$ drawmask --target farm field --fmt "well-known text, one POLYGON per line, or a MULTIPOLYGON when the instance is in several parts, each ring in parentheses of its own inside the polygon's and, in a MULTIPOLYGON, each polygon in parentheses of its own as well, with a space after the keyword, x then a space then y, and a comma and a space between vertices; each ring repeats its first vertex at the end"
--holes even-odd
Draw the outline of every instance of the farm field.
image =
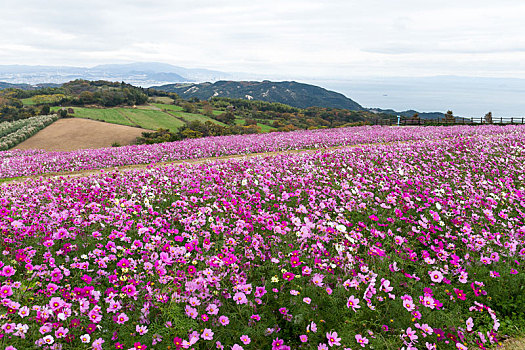
POLYGON ((146 130, 128 126, 108 124, 88 119, 74 118, 68 119, 60 119, 23 142, 14 147, 14 150, 25 150, 38 149, 48 151, 73 151, 81 149, 109 147, 114 143, 121 145, 130 145, 146 130))
MULTIPOLYGON (((130 126, 138 126, 143 129, 156 130, 160 128, 168 129, 171 131, 176 131, 185 124, 176 118, 158 110, 124 108, 94 108, 74 107, 74 114, 71 115, 77 118, 83 118, 96 120, 116 124, 130 126)), ((61 107, 53 107, 54 112, 61 107)))
MULTIPOLYGON (((138 126, 145 129, 154 130, 161 128, 175 132, 188 122, 197 121, 204 123, 208 121, 225 127, 225 124, 203 115, 191 113, 185 113, 180 106, 158 103, 154 103, 150 105, 142 108, 97 108, 73 107, 74 111, 72 115, 77 118, 84 118, 108 122, 109 123, 131 126, 138 126), (166 109, 168 113, 164 112, 166 109)), ((51 110, 56 111, 61 107, 53 107, 51 110)))
POLYGON ((139 125, 143 128, 152 130, 156 130, 160 128, 167 129, 174 132, 184 125, 184 122, 180 121, 180 120, 161 111, 153 110, 131 109, 123 108, 119 108, 118 112, 126 116, 126 118, 130 120, 137 125, 139 125))
MULTIPOLYGON (((226 124, 204 115, 200 114, 183 112, 183 108, 179 106, 175 105, 161 104, 152 104, 162 110, 167 110, 171 114, 187 122, 198 121, 204 123, 208 121, 218 125, 225 126, 226 124)), ((214 114, 217 115, 223 113, 223 111, 214 110, 214 114)))
MULTIPOLYGON (((106 122, 109 123, 130 126, 134 126, 134 124, 115 108, 94 108, 74 107, 74 114, 71 115, 77 118, 83 118, 106 122)), ((52 107, 52 111, 57 111, 61 107, 52 107)))
MULTIPOLYGON (((525 326, 522 311, 525 306, 525 127, 481 127, 373 128, 367 127, 290 133, 201 139, 145 148, 134 148, 134 155, 152 163, 162 159, 156 151, 162 147, 171 152, 188 146, 185 156, 245 150, 270 149, 290 150, 311 147, 318 151, 176 165, 151 166, 122 172, 106 171, 83 177, 33 178, 21 183, 1 183, 0 218, 4 250, 0 277, 1 313, 10 314, 2 323, 2 345, 23 349, 54 344, 73 349, 98 347, 124 349, 150 348, 301 349, 455 349, 486 348, 495 345, 525 326), (353 147, 325 149, 336 145, 353 147)), ((0 164, 13 163, 29 154, 38 161, 28 166, 37 174, 62 153, 10 151, 0 153, 0 164)), ((63 153, 87 161, 98 156, 95 151, 63 153)), ((106 153, 113 163, 130 161, 118 153, 106 153)))

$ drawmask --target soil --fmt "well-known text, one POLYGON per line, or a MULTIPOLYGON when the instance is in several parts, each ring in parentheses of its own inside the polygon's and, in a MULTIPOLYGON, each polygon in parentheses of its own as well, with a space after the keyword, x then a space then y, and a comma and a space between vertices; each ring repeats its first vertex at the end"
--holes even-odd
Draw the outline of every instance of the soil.
POLYGON ((81 149, 110 147, 115 141, 122 146, 132 144, 142 133, 149 130, 85 119, 76 118, 60 119, 42 130, 30 138, 19 144, 13 149, 43 149, 47 151, 71 151, 81 149))

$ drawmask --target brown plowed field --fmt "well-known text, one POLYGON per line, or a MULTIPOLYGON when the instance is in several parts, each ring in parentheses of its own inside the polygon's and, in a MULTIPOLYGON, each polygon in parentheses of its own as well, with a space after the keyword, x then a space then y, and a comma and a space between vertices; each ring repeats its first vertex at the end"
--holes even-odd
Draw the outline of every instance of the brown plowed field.
POLYGON ((75 118, 69 119, 60 119, 42 130, 30 138, 19 144, 13 149, 43 149, 49 151, 67 151, 90 148, 97 148, 110 147, 115 141, 122 145, 130 145, 143 132, 148 130, 132 127, 113 124, 86 119, 75 118))

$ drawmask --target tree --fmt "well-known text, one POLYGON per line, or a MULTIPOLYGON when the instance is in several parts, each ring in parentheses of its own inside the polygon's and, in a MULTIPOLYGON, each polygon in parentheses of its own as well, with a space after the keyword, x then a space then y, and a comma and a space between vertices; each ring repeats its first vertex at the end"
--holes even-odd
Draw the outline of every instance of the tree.
POLYGON ((67 109, 63 108, 59 110, 59 113, 58 113, 61 118, 66 118, 68 117, 68 113, 67 109))
POLYGON ((213 110, 212 106, 208 103, 205 103, 203 107, 203 114, 209 117, 212 117, 213 115, 213 110))
POLYGON ((44 115, 48 115, 50 113, 50 109, 49 105, 45 105, 43 106, 42 106, 41 110, 41 114, 44 115))
POLYGON ((232 110, 230 109, 229 108, 226 112, 219 115, 215 117, 215 119, 222 122, 226 124, 233 124, 235 120, 235 116, 232 110))
POLYGON ((445 122, 453 124, 455 122, 455 118, 452 111, 450 110, 448 110, 445 115, 445 122))
POLYGON ((488 124, 492 124, 493 123, 492 114, 491 112, 487 112, 489 113, 485 114, 484 118, 486 123, 488 124))
POLYGON ((255 119, 247 118, 246 117, 244 125, 247 126, 253 125, 257 126, 257 121, 255 119))
POLYGON ((184 102, 182 105, 184 112, 189 113, 193 113, 195 112, 195 108, 194 104, 193 104, 189 102, 184 102))

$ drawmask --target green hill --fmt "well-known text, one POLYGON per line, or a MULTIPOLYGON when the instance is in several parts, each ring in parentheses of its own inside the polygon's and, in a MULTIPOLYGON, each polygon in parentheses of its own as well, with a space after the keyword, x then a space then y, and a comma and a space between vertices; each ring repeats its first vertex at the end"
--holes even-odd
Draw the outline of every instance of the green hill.
POLYGON ((214 83, 186 84, 170 84, 161 86, 153 87, 153 89, 169 92, 174 92, 185 99, 197 98, 203 100, 207 100, 213 97, 224 97, 282 103, 298 108, 319 107, 326 107, 353 110, 364 110, 363 107, 354 101, 339 93, 316 86, 292 81, 278 82, 264 81, 260 82, 250 81, 219 81, 214 83))

